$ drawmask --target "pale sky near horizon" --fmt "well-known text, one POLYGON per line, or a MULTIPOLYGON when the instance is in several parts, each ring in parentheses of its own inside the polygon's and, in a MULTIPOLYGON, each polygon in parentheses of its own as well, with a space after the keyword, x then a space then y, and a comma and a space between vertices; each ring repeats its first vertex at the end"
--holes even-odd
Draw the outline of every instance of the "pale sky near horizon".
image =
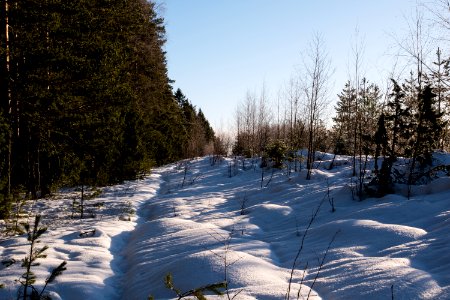
POLYGON ((162 14, 166 21, 167 41, 166 47, 169 75, 171 79, 175 80, 174 89, 180 88, 193 104, 200 108, 216 130, 227 130, 229 125, 233 123, 234 114, 237 104, 244 100, 248 91, 258 93, 264 84, 271 99, 276 99, 279 90, 302 66, 302 55, 314 34, 319 33, 323 38, 334 70, 330 92, 331 108, 344 84, 348 80, 351 66, 352 46, 358 40, 364 42, 363 67, 364 73, 369 81, 377 83, 383 88, 393 67, 394 55, 397 50, 394 36, 401 37, 406 34, 407 25, 406 18, 415 12, 417 4, 415 0, 331 0, 315 1, 285 0, 160 0, 163 4, 162 14), (359 38, 355 38, 356 27, 359 32, 359 38))

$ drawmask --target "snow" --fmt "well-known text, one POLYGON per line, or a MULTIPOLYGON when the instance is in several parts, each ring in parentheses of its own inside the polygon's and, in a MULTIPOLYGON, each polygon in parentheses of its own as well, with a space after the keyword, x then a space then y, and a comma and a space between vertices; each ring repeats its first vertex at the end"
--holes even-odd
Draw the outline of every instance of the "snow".
MULTIPOLYGON (((86 202, 99 205, 88 212, 96 218, 71 219, 71 206, 75 191, 63 191, 55 198, 26 203, 32 214, 41 214, 49 231, 42 236, 40 245, 48 245, 47 259, 39 259, 41 265, 33 268, 38 278, 36 286, 41 288, 51 269, 64 260, 68 262, 66 271, 47 287, 53 299, 145 299, 151 294, 157 299, 176 299, 174 292, 165 288, 164 277, 170 273, 177 288, 184 291, 227 280, 230 298, 236 295, 235 299, 281 299, 285 297, 295 256, 299 250, 307 227, 316 209, 320 208, 307 233, 293 275, 290 298, 295 300, 300 289, 300 299, 335 299, 391 299, 391 286, 396 299, 450 299, 450 255, 450 178, 443 175, 426 185, 413 187, 411 199, 407 199, 406 187, 396 186, 398 193, 380 198, 369 198, 359 201, 352 196, 351 160, 347 157, 337 157, 333 170, 326 170, 333 156, 324 154, 318 168, 312 171, 312 180, 305 180, 305 171, 288 175, 282 170, 276 171, 271 179, 271 171, 266 171, 261 189, 261 169, 247 160, 244 170, 240 162, 235 176, 229 177, 230 158, 212 166, 208 157, 172 164, 156 169, 144 179, 104 188, 100 196, 86 202), (334 200, 336 211, 332 213, 328 198, 334 200), (329 250, 321 268, 320 264, 329 246, 329 250), (183 163, 189 164, 185 177, 183 163)), ((24 271, 19 264, 29 249, 25 235, 3 236, 0 243, 0 260, 14 259, 18 262, 8 267, 0 266, 0 280, 6 287, 0 291, 0 299, 15 299, 19 285, 16 281, 24 271)), ((450 154, 436 153, 436 161, 450 163, 450 154)), ((218 299, 223 297, 208 295, 208 299, 218 299)))

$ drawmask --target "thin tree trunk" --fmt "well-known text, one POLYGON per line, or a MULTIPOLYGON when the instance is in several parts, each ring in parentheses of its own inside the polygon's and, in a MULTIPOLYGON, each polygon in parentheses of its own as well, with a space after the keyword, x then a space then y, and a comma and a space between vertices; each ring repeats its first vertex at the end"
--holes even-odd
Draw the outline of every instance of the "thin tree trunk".
POLYGON ((81 209, 80 214, 80 219, 83 219, 84 215, 84 185, 82 182, 81 190, 81 194, 80 209, 81 209))
POLYGON ((309 134, 308 148, 307 165, 307 174, 306 179, 309 180, 311 179, 311 172, 313 161, 313 136, 314 138, 313 130, 313 126, 312 124, 310 125, 309 134))
MULTIPOLYGON (((11 125, 11 104, 10 75, 10 61, 9 18, 9 9, 7 0, 2 0, 1 7, 1 16, 2 38, 1 45, 5 48, 5 52, 1 58, 2 79, 1 86, 1 106, 4 119, 11 125)), ((6 164, 5 168, 7 180, 7 184, 5 192, 8 199, 11 194, 11 175, 12 167, 11 169, 12 141, 12 134, 10 129, 7 138, 7 148, 5 160, 6 164)))

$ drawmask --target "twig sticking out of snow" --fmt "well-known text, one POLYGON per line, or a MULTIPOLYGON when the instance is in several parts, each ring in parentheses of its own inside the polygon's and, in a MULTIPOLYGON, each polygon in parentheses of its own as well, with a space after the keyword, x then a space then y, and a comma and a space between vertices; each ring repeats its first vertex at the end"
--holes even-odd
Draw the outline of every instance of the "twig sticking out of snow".
POLYGON ((324 203, 325 197, 321 200, 321 201, 318 206, 314 212, 306 229, 304 233, 298 250, 292 266, 289 281, 287 292, 285 299, 288 300, 290 299, 290 293, 293 277, 294 272, 297 264, 297 262, 303 249, 305 239, 311 226, 318 214, 323 203, 324 203))
MULTIPOLYGON (((224 283, 226 283, 225 290, 226 295, 228 300, 232 300, 241 293, 244 289, 241 289, 232 296, 230 294, 228 283, 228 271, 229 267, 233 265, 242 259, 242 256, 230 262, 228 258, 228 254, 231 249, 231 241, 233 236, 235 232, 234 226, 231 231, 227 237, 225 237, 218 232, 214 232, 214 234, 209 235, 224 246, 224 252, 223 256, 211 250, 209 251, 224 261, 224 283)), ((243 228, 242 233, 243 235, 243 228)))
POLYGON ((325 262, 325 260, 330 248, 339 232, 340 232, 340 230, 336 231, 336 232, 328 245, 328 246, 323 256, 315 277, 308 293, 307 298, 308 300, 315 284, 317 280, 325 262))
MULTIPOLYGON (((171 274, 167 274, 165 278, 165 284, 167 288, 173 291, 177 294, 178 300, 184 298, 193 296, 200 300, 206 299, 204 295, 205 292, 211 292, 217 295, 223 295, 222 289, 227 289, 227 282, 221 282, 210 284, 184 292, 182 292, 174 286, 173 281, 171 274)), ((153 297, 149 297, 149 299, 153 299, 153 297)))

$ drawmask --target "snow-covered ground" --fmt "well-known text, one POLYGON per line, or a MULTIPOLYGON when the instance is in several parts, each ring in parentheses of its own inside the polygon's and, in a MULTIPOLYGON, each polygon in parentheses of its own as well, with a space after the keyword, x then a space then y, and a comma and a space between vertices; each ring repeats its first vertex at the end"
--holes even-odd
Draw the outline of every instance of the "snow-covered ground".
MULTIPOLYGON (((317 170, 313 171, 312 180, 305 180, 305 170, 287 176, 286 171, 267 172, 261 188, 261 169, 247 160, 243 169, 241 163, 230 169, 231 159, 212 166, 208 157, 190 161, 187 170, 180 164, 173 164, 157 169, 145 179, 105 188, 99 197, 88 201, 95 218, 70 219, 72 199, 64 193, 53 199, 31 203, 34 214, 41 213, 49 231, 41 237, 41 245, 49 245, 48 258, 38 260, 42 264, 34 268, 38 280, 35 286, 40 287, 51 269, 64 260, 68 262, 66 271, 47 287, 54 299, 146 299, 151 294, 156 299, 177 299, 176 295, 165 287, 164 276, 170 272, 175 286, 183 291, 226 280, 229 284, 229 298, 240 299, 284 299, 287 291, 294 260, 301 247, 292 280, 290 298, 313 299, 392 299, 392 292, 395 299, 450 299, 450 177, 444 176, 425 186, 415 187, 410 200, 399 194, 359 201, 352 197, 351 159, 344 157, 338 158, 336 167, 330 171, 325 169, 331 156, 325 155, 317 170), (304 240, 305 231, 314 213, 320 207, 304 240), (330 199, 334 200, 336 211, 331 211, 330 199), (95 234, 79 235, 94 228, 95 234)), ((0 266, 0 282, 6 286, 0 293, 0 299, 15 299, 19 285, 16 281, 24 271, 20 264, 28 249, 26 235, 11 237, 3 236, 0 245, 0 260, 5 261, 13 258, 18 262, 8 267, 0 266)), ((440 154, 439 160, 447 164, 448 155, 440 154)))

